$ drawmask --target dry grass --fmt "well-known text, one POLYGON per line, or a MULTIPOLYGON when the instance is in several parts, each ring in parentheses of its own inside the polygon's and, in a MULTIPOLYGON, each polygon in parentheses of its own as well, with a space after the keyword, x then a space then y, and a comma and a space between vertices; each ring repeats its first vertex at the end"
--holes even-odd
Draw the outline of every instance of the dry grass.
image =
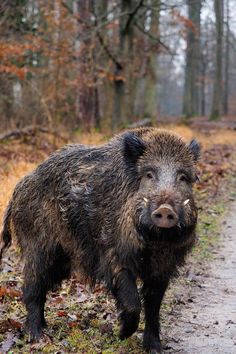
POLYGON ((35 168, 36 164, 32 163, 23 162, 19 162, 15 165, 13 161, 6 166, 6 171, 5 169, 4 174, 0 175, 0 220, 2 220, 3 215, 8 202, 11 197, 13 191, 15 186, 20 179, 35 168))
MULTIPOLYGON (((194 138, 198 139, 201 143, 204 148, 209 148, 216 144, 227 144, 236 145, 236 131, 226 129, 212 130, 206 133, 198 132, 200 131, 192 129, 185 125, 165 125, 160 128, 170 130, 178 134, 188 141, 194 138)), ((111 134, 105 135, 96 131, 89 133, 78 133, 73 136, 73 141, 78 143, 92 145, 98 145, 102 144, 107 141, 111 134)))
POLYGON ((93 132, 83 132, 77 133, 73 135, 73 142, 87 145, 100 145, 104 143, 108 140, 109 136, 96 131, 91 131, 93 132))
POLYGON ((224 129, 221 129, 216 131, 214 130, 210 131, 206 134, 207 133, 202 133, 196 130, 194 130, 189 127, 182 125, 172 125, 164 127, 167 129, 175 132, 180 135, 187 140, 194 138, 198 139, 201 143, 204 149, 205 148, 206 149, 211 147, 216 144, 225 144, 236 145, 236 131, 224 129))
MULTIPOLYGON (((3 213, 10 198, 16 184, 22 177, 31 171, 36 167, 37 163, 10 160, 5 166, 3 173, 0 173, 0 220, 2 220, 3 213)), ((163 128, 176 132, 188 141, 194 137, 198 139, 201 143, 204 148, 209 148, 215 144, 229 144, 236 145, 236 132, 228 130, 220 130, 216 132, 209 132, 208 134, 204 134, 183 125, 170 125, 163 128)), ((73 142, 82 143, 80 144, 98 145, 104 143, 108 138, 108 137, 98 132, 95 131, 90 133, 77 133, 73 138, 73 142)), ((20 154, 21 146, 17 143, 16 147, 20 154)), ((43 155, 38 154, 37 161, 41 160, 43 155)), ((26 149, 26 147, 22 145, 22 150, 26 149)))
POLYGON ((231 130, 221 130, 219 131, 213 132, 210 134, 209 135, 199 134, 199 140, 203 142, 203 146, 206 148, 208 148, 215 144, 225 144, 236 145, 236 132, 231 130))

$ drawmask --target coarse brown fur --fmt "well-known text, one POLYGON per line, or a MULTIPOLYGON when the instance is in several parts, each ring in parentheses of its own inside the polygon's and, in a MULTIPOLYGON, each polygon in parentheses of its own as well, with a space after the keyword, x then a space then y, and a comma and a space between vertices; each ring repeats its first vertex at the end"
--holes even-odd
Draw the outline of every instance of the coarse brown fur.
POLYGON ((171 133, 153 128, 143 128, 116 135, 108 144, 93 147, 80 145, 67 146, 53 154, 30 174, 23 178, 17 185, 5 215, 2 237, 3 241, 2 250, 10 245, 12 233, 16 237, 25 259, 24 276, 24 301, 28 310, 27 325, 33 337, 39 337, 45 324, 44 307, 47 292, 70 276, 72 271, 79 271, 93 283, 103 281, 116 298, 121 323, 120 338, 127 338, 137 329, 141 306, 140 295, 137 290, 136 281, 139 277, 143 283, 142 296, 144 300, 146 323, 144 335, 144 346, 146 350, 160 351, 159 326, 159 310, 162 299, 171 277, 177 274, 177 268, 184 263, 185 257, 194 244, 197 212, 192 193, 192 185, 196 179, 196 170, 195 166, 199 156, 199 146, 195 140, 188 145, 179 137, 171 133), (162 229, 153 224, 150 215, 162 202, 172 206, 179 216, 179 224, 169 229, 162 229))

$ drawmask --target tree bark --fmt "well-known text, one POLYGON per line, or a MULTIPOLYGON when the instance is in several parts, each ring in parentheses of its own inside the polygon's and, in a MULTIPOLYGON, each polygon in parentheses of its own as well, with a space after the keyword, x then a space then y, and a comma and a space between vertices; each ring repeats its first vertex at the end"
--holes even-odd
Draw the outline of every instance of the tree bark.
MULTIPOLYGON (((149 44, 151 47, 149 51, 149 59, 147 62, 147 76, 146 80, 145 101, 145 114, 149 117, 154 121, 156 121, 158 110, 157 82, 157 66, 159 45, 156 41, 149 39, 149 44)), ((153 7, 151 15, 151 22, 150 33, 153 38, 158 38, 159 36, 160 7, 161 3, 160 0, 152 0, 152 7, 153 7)))
MULTIPOLYGON (((125 116, 124 97, 125 99, 125 77, 127 61, 127 55, 130 56, 132 49, 132 44, 131 39, 132 35, 131 24, 127 28, 128 15, 124 16, 121 16, 119 22, 119 40, 118 57, 119 63, 116 63, 114 75, 114 98, 113 103, 112 126, 112 130, 113 130, 125 123, 127 119, 125 116)), ((132 0, 121 0, 121 13, 128 13, 132 11, 132 0)))
MULTIPOLYGON (((99 128, 100 124, 99 104, 99 100, 97 84, 97 76, 95 65, 96 61, 95 56, 96 58, 96 48, 94 48, 94 38, 90 35, 79 43, 80 51, 78 66, 79 74, 82 79, 79 85, 79 90, 77 108, 78 120, 77 124, 86 130, 90 130, 93 126, 99 128)), ((83 1, 77 0, 77 6, 73 7, 77 9, 80 17, 82 21, 78 20, 78 27, 83 34, 91 30, 91 13, 95 13, 95 0, 87 0, 83 1)))
POLYGON ((200 79, 201 69, 200 32, 200 17, 202 2, 201 0, 197 1, 187 0, 188 10, 188 15, 191 22, 188 27, 187 44, 186 55, 185 78, 184 93, 183 110, 183 114, 186 118, 198 115, 200 111, 200 79))
POLYGON ((228 104, 229 86, 229 64, 230 66, 229 58, 229 54, 230 42, 229 38, 230 34, 229 19, 229 0, 226 0, 226 13, 225 32, 225 57, 224 76, 224 83, 223 102, 223 111, 224 115, 228 115, 228 104))
POLYGON ((215 74, 213 91, 213 95, 212 108, 210 118, 212 120, 219 119, 222 113, 222 48, 223 26, 223 0, 214 0, 214 5, 216 21, 216 59, 215 74))
POLYGON ((116 64, 114 83, 114 93, 112 123, 112 129, 124 125, 128 123, 128 119, 133 114, 134 88, 135 75, 134 70, 134 55, 133 51, 134 41, 134 24, 136 16, 143 4, 143 0, 121 0, 121 10, 120 8, 121 15, 119 21, 119 45, 117 54, 119 65, 116 64))
POLYGON ((200 87, 201 91, 200 93, 201 101, 201 108, 200 113, 201 111, 201 116, 205 116, 206 112, 206 101, 205 97, 206 93, 206 82, 205 84, 206 76, 206 67, 205 58, 202 58, 201 63, 201 83, 200 87))

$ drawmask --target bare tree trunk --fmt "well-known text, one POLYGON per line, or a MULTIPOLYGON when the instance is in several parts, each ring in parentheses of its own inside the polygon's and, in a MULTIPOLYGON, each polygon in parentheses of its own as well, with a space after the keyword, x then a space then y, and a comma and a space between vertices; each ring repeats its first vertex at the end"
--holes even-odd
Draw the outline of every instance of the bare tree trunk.
MULTIPOLYGON (((107 114, 107 107, 103 107, 103 111, 100 102, 101 92, 101 88, 102 88, 102 91, 106 91, 106 88, 104 84, 100 89, 98 84, 97 83, 97 77, 93 76, 96 83, 95 86, 95 93, 94 91, 95 96, 94 99, 95 99, 94 103, 96 107, 95 110, 95 128, 101 129, 101 123, 102 125, 101 119, 101 115, 105 113, 106 112, 107 114), (102 114, 101 112, 102 109, 102 114)), ((108 0, 93 0, 93 10, 96 20, 96 26, 101 25, 101 26, 105 23, 107 19, 108 9, 108 0)), ((97 42, 93 52, 95 62, 97 62, 98 61, 97 56, 97 48, 96 46, 100 47, 101 45, 101 40, 97 42)), ((107 30, 103 27, 102 26, 99 32, 100 39, 101 37, 104 42, 105 35, 107 30)), ((103 66, 106 67, 108 64, 108 57, 106 62, 103 62, 103 66)))
MULTIPOLYGON (((139 77, 137 81, 135 89, 134 110, 134 114, 139 120, 143 118, 146 113, 145 111, 146 109, 145 105, 146 99, 146 87, 147 73, 148 59, 149 61, 148 55, 144 54, 142 59, 142 63, 140 69, 139 77)), ((146 38, 144 38, 144 47, 148 46, 147 45, 146 42, 146 38)))
MULTIPOLYGON (((157 95, 157 64, 159 45, 156 41, 149 39, 150 45, 153 47, 149 51, 149 59, 147 62, 147 76, 146 80, 145 101, 145 114, 149 117, 155 121, 157 117, 158 108, 157 95)), ((151 22, 150 33, 153 38, 159 38, 159 29, 160 11, 160 7, 161 3, 160 0, 152 0, 152 7, 153 7, 151 15, 151 22)))
MULTIPOLYGON (((125 69, 126 64, 124 59, 125 59, 126 54, 132 50, 133 47, 129 48, 130 42, 128 37, 131 36, 131 28, 130 24, 127 28, 127 20, 128 22, 127 16, 121 16, 119 24, 119 44, 118 53, 119 63, 116 64, 114 76, 115 76, 114 81, 114 98, 113 103, 112 126, 112 130, 113 130, 125 123, 127 118, 125 115, 126 114, 124 105, 125 89, 125 69)), ((121 13, 127 13, 131 12, 132 8, 132 0, 121 0, 121 13)))
POLYGON ((223 111, 224 115, 228 115, 228 105, 229 85, 229 64, 230 66, 229 59, 229 53, 230 43, 229 38, 230 34, 229 21, 229 0, 226 0, 226 16, 225 29, 226 27, 225 36, 225 57, 224 76, 224 83, 223 102, 223 111))
MULTIPOLYGON (((54 93, 53 107, 52 112, 53 122, 49 122, 51 132, 53 129, 53 125, 56 125, 60 123, 59 106, 59 101, 60 81, 61 67, 59 57, 53 59, 52 64, 53 77, 54 93)), ((61 35, 61 6, 58 0, 54 0, 54 19, 56 26, 56 28, 54 33, 53 44, 55 54, 58 50, 60 45, 61 35)))
MULTIPOLYGON (((80 42, 78 38, 79 28, 79 24, 76 18, 77 15, 79 10, 78 9, 78 0, 73 0, 72 5, 72 11, 75 18, 74 23, 74 31, 75 35, 74 48, 76 64, 76 70, 78 74, 80 70, 79 56, 79 52, 80 42)), ((80 108, 79 104, 80 90, 79 83, 77 82, 74 92, 75 110, 74 117, 74 125, 78 125, 80 118, 80 108)))
POLYGON ((142 24, 144 30, 146 26, 146 22, 150 22, 150 28, 145 35, 143 33, 143 53, 139 79, 137 81, 135 89, 136 89, 135 106, 134 108, 135 116, 141 119, 145 116, 154 120, 156 120, 158 110, 157 79, 158 56, 159 46, 158 40, 159 36, 160 3, 160 0, 152 0, 148 3, 152 6, 152 10, 147 12, 142 24))
POLYGON ((205 116, 206 112, 206 101, 205 97, 206 93, 206 86, 205 82, 206 78, 206 65, 205 60, 206 59, 202 58, 201 63, 201 87, 200 85, 201 93, 201 116, 205 116))
MULTIPOLYGON (((92 43, 93 38, 90 35, 80 43, 80 57, 79 66, 80 74, 83 79, 86 72, 87 78, 82 80, 79 89, 79 125, 88 130, 95 126, 99 127, 100 122, 99 109, 99 101, 97 89, 97 81, 95 63, 96 65, 94 43, 92 43)), ((78 0, 77 3, 77 8, 82 19, 80 24, 81 30, 85 33, 91 29, 91 13, 94 13, 95 9, 95 5, 94 0, 86 0, 82 1, 78 0)))
MULTIPOLYGON (((1 124, 0 128, 3 130, 12 128, 12 124, 13 124, 17 121, 14 118, 15 114, 14 109, 14 104, 13 89, 12 82, 2 73, 1 72, 0 81, 0 90, 1 94, 0 101, 0 108, 1 124)), ((18 125, 20 123, 18 122, 17 122, 18 125)))
POLYGON ((143 0, 121 0, 121 14, 125 14, 120 17, 119 26, 119 37, 118 60, 115 70, 114 91, 112 123, 112 129, 123 125, 128 122, 128 118, 133 112, 133 101, 131 105, 131 97, 134 101, 133 93, 134 95, 133 83, 135 82, 134 77, 134 70, 133 62, 134 58, 133 53, 134 31, 134 23, 136 15, 143 4, 143 0))
POLYGON ((222 48, 223 26, 223 0, 214 0, 214 4, 216 20, 216 61, 215 74, 213 94, 212 110, 211 111, 210 119, 214 120, 220 118, 222 111, 222 48))
POLYGON ((201 58, 200 49, 200 17, 202 1, 201 0, 197 1, 187 0, 189 19, 193 25, 188 28, 186 59, 185 74, 184 98, 183 105, 183 113, 185 117, 189 117, 194 116, 199 114, 200 108, 200 65, 201 58))

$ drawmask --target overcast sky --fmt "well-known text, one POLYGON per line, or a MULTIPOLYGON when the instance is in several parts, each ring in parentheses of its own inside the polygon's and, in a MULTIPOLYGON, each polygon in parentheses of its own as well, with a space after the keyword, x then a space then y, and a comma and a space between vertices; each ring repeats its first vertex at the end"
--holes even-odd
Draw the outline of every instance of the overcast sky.
MULTIPOLYGON (((172 56, 173 64, 173 69, 180 77, 183 72, 185 61, 186 40, 180 33, 180 27, 171 26, 167 23, 170 21, 170 13, 166 9, 161 12, 161 32, 163 36, 163 42, 167 44, 171 48, 172 48, 176 55, 172 56)), ((208 21, 215 22, 214 5, 214 0, 204 0, 201 13, 201 22, 203 23, 208 21)), ((230 16, 230 28, 236 35, 236 0, 229 0, 230 16)), ((186 0, 169 0, 167 3, 170 8, 177 5, 177 9, 182 16, 187 16, 187 11, 186 0)), ((165 60, 165 56, 163 56, 163 60, 165 60)), ((197 1, 199 0, 192 0, 197 1)))

